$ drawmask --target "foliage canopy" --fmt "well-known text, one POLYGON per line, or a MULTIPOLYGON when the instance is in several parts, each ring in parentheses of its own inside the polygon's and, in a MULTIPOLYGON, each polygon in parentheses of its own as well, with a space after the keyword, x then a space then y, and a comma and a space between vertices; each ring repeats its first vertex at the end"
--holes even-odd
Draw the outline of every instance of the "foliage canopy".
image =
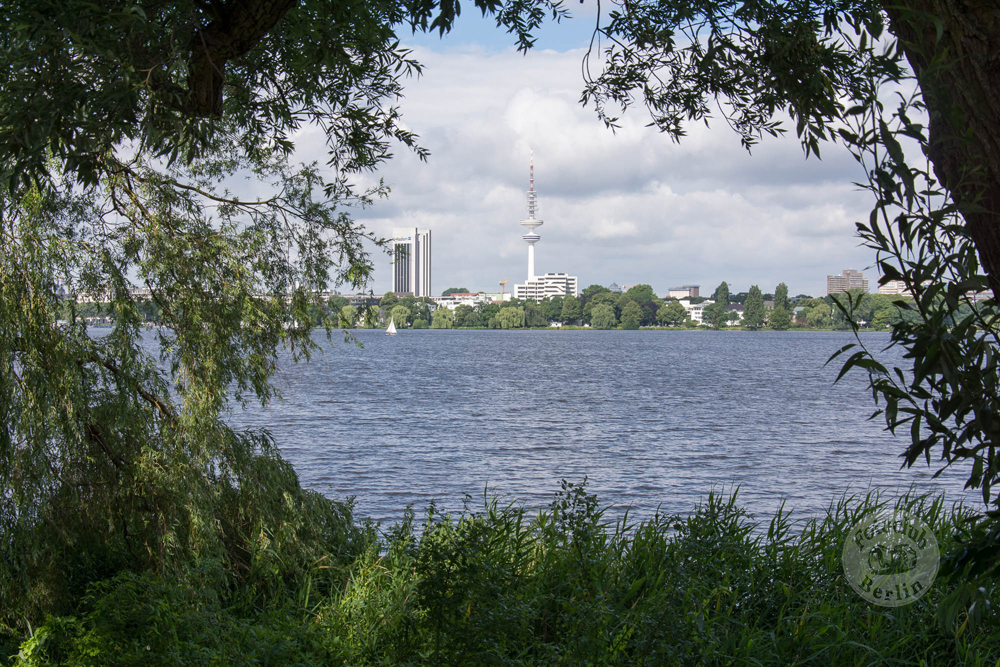
MULTIPOLYGON (((103 5, 78 1, 12 0, 0 17, 0 230, 6 251, 0 259, 0 625, 23 628, 82 593, 91 577, 123 570, 173 571, 196 555, 225 563, 224 576, 253 582, 260 596, 303 573, 320 554, 348 554, 359 541, 343 506, 302 491, 265 432, 234 433, 219 417, 229 405, 275 398, 270 380, 279 347, 288 345, 297 359, 314 351, 309 314, 328 285, 364 286, 373 266, 363 243, 375 238, 347 212, 387 193, 382 185, 358 191, 350 177, 381 165, 397 143, 426 156, 395 106, 405 78, 421 69, 395 37, 398 26, 447 32, 460 10, 458 3, 264 0, 103 5), (114 330, 102 337, 91 335, 71 299, 84 292, 108 298, 116 314, 114 330), (326 167, 293 164, 296 132, 320 133, 329 153, 326 167), (156 353, 143 349, 139 301, 148 297, 162 313, 156 353), (261 554, 269 550, 277 556, 261 570, 261 554)), ((996 508, 1000 481, 997 322, 992 298, 961 316, 969 292, 1000 291, 1000 156, 997 9, 986 3, 916 0, 885 6, 872 2, 630 2, 617 4, 597 30, 606 43, 604 64, 593 76, 587 60, 584 97, 610 125, 638 97, 660 129, 680 139, 685 123, 707 119, 716 101, 746 147, 781 130, 779 115, 790 114, 808 155, 829 140, 845 143, 862 165, 877 205, 858 231, 878 255, 883 276, 902 279, 913 294, 915 319, 894 324, 893 338, 916 363, 912 373, 882 367, 862 348, 846 364, 867 369, 889 427, 910 429, 909 465, 939 450, 945 465, 968 460, 971 481, 996 508), (918 90, 889 107, 882 93, 913 76, 918 90), (931 164, 908 160, 907 141, 931 164)), ((523 50, 543 17, 566 13, 550 0, 476 0, 474 5, 512 32, 523 50)), ((972 568, 1000 544, 1000 531, 986 527, 966 554, 972 568)), ((523 326, 537 311, 514 306, 489 315, 497 326, 523 326)), ((614 306, 593 300, 593 326, 615 326, 614 306)), ((622 303, 631 323, 643 314, 622 303)))
MULTIPOLYGON (((330 286, 365 287, 373 266, 364 242, 384 243, 352 218, 349 211, 387 193, 381 184, 359 191, 350 179, 388 160, 396 143, 427 157, 396 108, 404 79, 421 71, 394 33, 399 26, 448 31, 458 11, 457 4, 302 0, 248 0, 244 2, 110 3, 12 0, 0 17, 0 231, 5 249, 0 264, 0 628, 26 628, 78 598, 91 580, 122 571, 175 571, 194 561, 221 563, 219 586, 235 578, 265 597, 275 581, 300 577, 319 559, 350 553, 358 538, 347 507, 302 490, 266 432, 233 432, 220 417, 230 406, 275 399, 271 378, 280 348, 288 347, 296 360, 316 350, 311 321, 330 286), (74 305, 83 293, 111 304, 115 325, 104 335, 90 331, 74 305), (299 136, 320 137, 327 150, 327 165, 295 164, 295 141, 299 136), (160 313, 156 351, 143 347, 142 304, 148 299, 160 313), (274 554, 266 576, 256 569, 262 549, 274 554)), ((557 3, 481 0, 476 5, 514 32, 522 49, 531 45, 529 32, 546 14, 563 15, 557 3)), ((326 321, 328 329, 354 317, 343 311, 326 321)))
MULTIPOLYGON (((902 347, 914 367, 886 369, 862 343, 848 355, 844 370, 859 366, 870 373, 872 391, 889 429, 909 431, 906 465, 936 457, 944 467, 965 461, 970 467, 968 487, 982 489, 984 503, 1000 512, 1000 418, 997 298, 1000 294, 1000 101, 1000 11, 994 3, 967 3, 954 0, 904 0, 900 2, 748 1, 690 3, 679 0, 616 1, 606 20, 600 21, 583 67, 587 85, 582 96, 612 128, 629 106, 644 105, 656 127, 679 141, 687 123, 703 121, 719 112, 748 149, 764 136, 783 133, 782 119, 790 117, 807 155, 819 155, 823 142, 841 143, 852 153, 861 167, 861 184, 875 196, 870 219, 858 223, 859 236, 875 252, 883 280, 902 279, 915 301, 897 306, 913 316, 893 323, 892 343, 902 347)), ((987 553, 1000 553, 1000 528, 983 528, 980 545, 966 549, 970 562, 987 553)), ((854 309, 860 299, 842 296, 836 304, 857 325, 854 309)), ((830 315, 815 307, 809 323, 825 322, 830 315)))
POLYGON ((764 325, 766 316, 763 296, 758 286, 753 284, 750 290, 744 306, 743 321, 743 325, 752 330, 760 328, 764 325))

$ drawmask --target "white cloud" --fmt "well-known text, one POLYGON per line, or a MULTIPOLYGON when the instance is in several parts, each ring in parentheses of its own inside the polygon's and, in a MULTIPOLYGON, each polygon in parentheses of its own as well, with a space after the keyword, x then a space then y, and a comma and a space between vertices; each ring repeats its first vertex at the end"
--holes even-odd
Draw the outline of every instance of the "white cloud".
POLYGON ((636 224, 628 220, 620 221, 608 219, 594 221, 585 236, 589 239, 607 239, 619 237, 629 237, 636 236, 638 232, 636 224))
MULTIPOLYGON (((767 292, 779 281, 788 282, 791 292, 821 293, 826 274, 873 264, 873 252, 858 247, 853 222, 867 217, 866 198, 849 183, 860 176, 852 158, 835 146, 825 147, 825 161, 806 160, 796 139, 766 140, 749 156, 722 120, 688 127, 688 136, 678 145, 645 124, 649 121, 641 108, 628 111, 618 132, 607 131, 591 109, 579 105, 581 51, 495 52, 482 49, 438 53, 419 46, 414 54, 426 67, 423 78, 410 82, 401 105, 407 126, 421 135, 421 144, 432 152, 429 164, 402 150, 379 174, 392 188, 392 195, 363 214, 365 223, 378 234, 388 235, 393 226, 415 225, 433 230, 434 291, 453 286, 492 290, 502 278, 521 282, 526 271, 527 253, 518 221, 524 217, 529 149, 534 150, 542 225, 536 251, 537 271, 565 271, 580 276, 581 285, 649 282, 659 294, 676 283, 701 283, 706 292, 725 279, 737 292, 757 283, 767 292)), ((374 288, 378 292, 390 288, 389 257, 379 257, 374 288)), ((323 155, 305 152, 304 157, 323 161, 323 155)))

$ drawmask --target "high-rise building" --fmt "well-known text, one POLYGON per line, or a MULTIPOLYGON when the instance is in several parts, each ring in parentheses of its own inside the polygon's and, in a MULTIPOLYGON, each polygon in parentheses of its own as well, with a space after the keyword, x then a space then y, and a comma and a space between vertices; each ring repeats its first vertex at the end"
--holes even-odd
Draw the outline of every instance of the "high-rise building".
POLYGON ((827 293, 830 294, 846 292, 851 289, 861 289, 867 293, 869 290, 868 280, 864 278, 861 272, 852 269, 848 269, 843 271, 841 275, 828 275, 827 280, 827 293))
POLYGON ((392 292, 409 293, 416 297, 428 297, 432 296, 431 279, 431 231, 419 229, 415 228, 393 228, 393 273, 392 292))
POLYGON ((534 245, 541 237, 534 230, 544 222, 536 218, 537 208, 537 194, 534 189, 533 162, 533 152, 531 156, 529 175, 529 189, 527 193, 527 207, 528 217, 518 223, 529 230, 521 237, 528 245, 528 274, 525 284, 514 284, 514 295, 516 299, 539 301, 547 297, 577 295, 578 281, 577 277, 562 273, 547 273, 542 276, 535 276, 534 245))
POLYGON ((578 278, 564 273, 547 273, 542 276, 537 276, 523 284, 515 285, 514 297, 521 300, 532 300, 537 302, 549 297, 563 297, 571 295, 575 296, 578 292, 578 278))

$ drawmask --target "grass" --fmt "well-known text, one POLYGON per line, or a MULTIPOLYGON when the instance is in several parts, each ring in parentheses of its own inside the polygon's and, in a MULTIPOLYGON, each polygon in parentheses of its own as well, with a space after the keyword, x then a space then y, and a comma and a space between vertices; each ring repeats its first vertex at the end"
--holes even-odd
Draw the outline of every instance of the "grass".
MULTIPOLYGON (((28 637, 9 637, 13 664, 32 665, 558 665, 1000 665, 1000 626, 995 612, 980 603, 977 615, 966 583, 939 579, 928 594, 912 605, 891 609, 871 605, 855 594, 844 578, 840 558, 844 537, 862 514, 888 503, 875 495, 840 499, 821 518, 795 525, 783 510, 764 524, 750 519, 734 493, 711 493, 687 516, 657 515, 647 521, 607 520, 597 500, 581 486, 565 483, 550 508, 537 514, 487 497, 481 510, 456 516, 440 515, 432 506, 419 523, 411 512, 385 534, 373 538, 345 565, 325 569, 321 561, 309 575, 263 597, 243 584, 218 588, 220 564, 205 563, 168 575, 124 573, 92 586, 74 615, 51 618, 28 637)), ((907 496, 895 502, 929 523, 947 553, 965 513, 929 496, 907 496)))

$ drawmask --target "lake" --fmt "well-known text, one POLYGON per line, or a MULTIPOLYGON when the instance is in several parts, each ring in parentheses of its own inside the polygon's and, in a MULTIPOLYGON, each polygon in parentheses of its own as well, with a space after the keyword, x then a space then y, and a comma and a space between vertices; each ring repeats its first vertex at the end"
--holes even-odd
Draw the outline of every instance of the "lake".
MULTIPOLYGON (((945 491, 949 500, 962 499, 965 467, 932 480, 936 467, 900 470, 900 455, 908 441, 908 432, 897 438, 886 432, 881 417, 867 422, 874 406, 864 373, 855 370, 834 386, 842 362, 823 365, 834 351, 855 339, 850 332, 404 330, 390 338, 380 330, 357 330, 363 348, 315 332, 324 352, 297 366, 286 359, 276 380, 285 398, 268 407, 232 414, 233 425, 268 428, 306 486, 334 498, 356 497, 358 514, 389 522, 399 519, 409 503, 420 513, 432 499, 444 510, 461 510, 465 494, 473 495, 473 508, 481 507, 484 487, 533 508, 549 505, 561 479, 582 482, 618 515, 626 508, 639 519, 658 510, 687 513, 712 488, 739 485, 743 504, 758 518, 767 519, 783 499, 798 517, 817 515, 846 490, 865 492, 869 485, 897 492, 915 484, 922 490, 945 491)), ((878 351, 890 342, 888 334, 873 333, 862 338, 878 351)), ((892 350, 879 359, 901 363, 901 352, 892 350)))

